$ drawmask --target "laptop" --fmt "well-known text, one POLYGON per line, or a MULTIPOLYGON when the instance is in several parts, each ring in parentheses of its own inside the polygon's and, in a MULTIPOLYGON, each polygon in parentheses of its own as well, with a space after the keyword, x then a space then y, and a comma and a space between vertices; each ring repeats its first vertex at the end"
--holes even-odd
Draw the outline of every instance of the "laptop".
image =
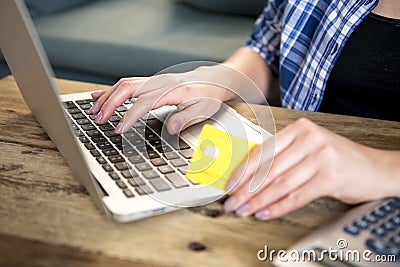
POLYGON ((122 116, 132 105, 134 99, 128 100, 116 110, 114 114, 106 124, 98 125, 94 122, 94 116, 89 110, 93 102, 90 91, 76 94, 60 95, 52 70, 24 2, 19 0, 1 0, 0 5, 0 46, 25 101, 38 121, 86 188, 97 207, 111 219, 118 222, 128 222, 188 207, 207 204, 223 196, 226 192, 208 185, 198 184, 187 179, 185 175, 203 125, 207 123, 258 143, 270 136, 268 132, 239 115, 236 111, 223 104, 220 110, 208 120, 187 129, 178 136, 169 135, 166 131, 163 123, 177 107, 167 106, 151 111, 122 136, 114 133, 114 128, 122 116))

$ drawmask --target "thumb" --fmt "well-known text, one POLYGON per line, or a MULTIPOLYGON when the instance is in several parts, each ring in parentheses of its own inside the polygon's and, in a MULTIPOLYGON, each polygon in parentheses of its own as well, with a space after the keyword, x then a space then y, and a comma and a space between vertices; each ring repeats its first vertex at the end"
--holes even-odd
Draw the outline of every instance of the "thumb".
POLYGON ((186 106, 182 109, 171 116, 168 120, 167 125, 167 129, 170 134, 176 134, 195 124, 199 123, 206 120, 216 113, 221 107, 221 102, 214 100, 206 99, 208 100, 202 100, 193 104, 186 106))

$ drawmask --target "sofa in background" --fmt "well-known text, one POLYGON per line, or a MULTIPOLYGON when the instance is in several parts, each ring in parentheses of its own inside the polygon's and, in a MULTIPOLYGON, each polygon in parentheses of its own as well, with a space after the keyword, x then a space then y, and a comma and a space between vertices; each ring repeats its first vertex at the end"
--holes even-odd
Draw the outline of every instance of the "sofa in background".
MULTIPOLYGON (((201 60, 220 62, 227 58, 233 51, 242 46, 251 32, 255 20, 265 4, 265 0, 107 0, 25 0, 46 51, 57 77, 112 84, 121 77, 134 76, 149 76, 169 66, 183 62, 201 60)), ((0 54, 0 75, 4 76, 7 72, 6 63, 0 54)))

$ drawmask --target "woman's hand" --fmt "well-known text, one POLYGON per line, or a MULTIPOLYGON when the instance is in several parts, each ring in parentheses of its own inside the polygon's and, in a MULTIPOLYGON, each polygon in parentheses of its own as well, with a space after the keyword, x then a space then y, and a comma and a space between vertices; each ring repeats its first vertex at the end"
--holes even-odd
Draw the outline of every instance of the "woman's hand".
POLYGON ((116 128, 116 133, 122 133, 129 129, 136 121, 146 114, 149 110, 156 109, 165 105, 176 105, 178 108, 178 112, 171 116, 167 123, 167 129, 172 134, 176 134, 180 131, 192 125, 208 118, 218 111, 222 102, 234 99, 236 96, 234 92, 234 87, 248 83, 255 88, 254 84, 245 76, 235 70, 224 65, 214 65, 216 66, 201 67, 189 72, 158 75, 150 78, 126 78, 122 79, 111 88, 105 91, 93 93, 92 95, 96 102, 91 109, 92 113, 98 114, 95 121, 100 124, 106 122, 112 115, 116 108, 126 101, 126 99, 133 97, 137 99, 132 107, 121 120, 120 124, 116 128))
POLYGON ((225 210, 230 211, 236 211, 236 215, 243 216, 254 214, 256 218, 263 220, 280 217, 320 197, 327 196, 349 203, 355 203, 387 197, 400 195, 400 152, 384 151, 367 147, 353 142, 313 123, 306 119, 300 119, 276 134, 275 139, 271 138, 253 150, 246 166, 240 166, 235 172, 227 186, 227 191, 232 190, 232 195, 225 203, 225 210), (270 150, 275 140, 275 154, 271 168, 264 168, 272 160, 270 150), (254 181, 259 181, 259 187, 254 192, 254 181))
POLYGON ((171 134, 175 134, 182 130, 211 116, 220 108, 221 102, 239 98, 245 101, 253 103, 266 103, 265 97, 275 94, 278 89, 278 81, 274 76, 261 56, 249 48, 240 48, 223 64, 197 68, 192 71, 182 73, 157 75, 150 78, 123 78, 108 90, 91 94, 96 101, 91 110, 93 114, 97 114, 96 123, 103 123, 108 120, 116 108, 129 98, 134 97, 138 98, 134 105, 121 120, 120 124, 116 128, 116 132, 121 133, 125 131, 150 110, 165 105, 176 105, 179 112, 170 117, 167 123, 167 129, 171 134))

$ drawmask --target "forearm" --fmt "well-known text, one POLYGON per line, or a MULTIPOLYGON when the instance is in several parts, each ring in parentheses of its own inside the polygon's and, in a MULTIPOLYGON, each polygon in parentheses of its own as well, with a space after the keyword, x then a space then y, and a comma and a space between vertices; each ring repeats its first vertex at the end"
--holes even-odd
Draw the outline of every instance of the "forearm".
MULTIPOLYGON (((257 86, 267 100, 271 96, 276 95, 279 91, 279 82, 277 78, 273 75, 271 69, 266 63, 264 59, 257 53, 249 48, 245 47, 239 49, 229 58, 223 63, 239 71, 244 74, 252 80, 257 86)), ((263 101, 259 96, 250 90, 246 90, 246 86, 236 88, 236 93, 244 98, 248 101, 254 103, 259 103, 263 101)))

